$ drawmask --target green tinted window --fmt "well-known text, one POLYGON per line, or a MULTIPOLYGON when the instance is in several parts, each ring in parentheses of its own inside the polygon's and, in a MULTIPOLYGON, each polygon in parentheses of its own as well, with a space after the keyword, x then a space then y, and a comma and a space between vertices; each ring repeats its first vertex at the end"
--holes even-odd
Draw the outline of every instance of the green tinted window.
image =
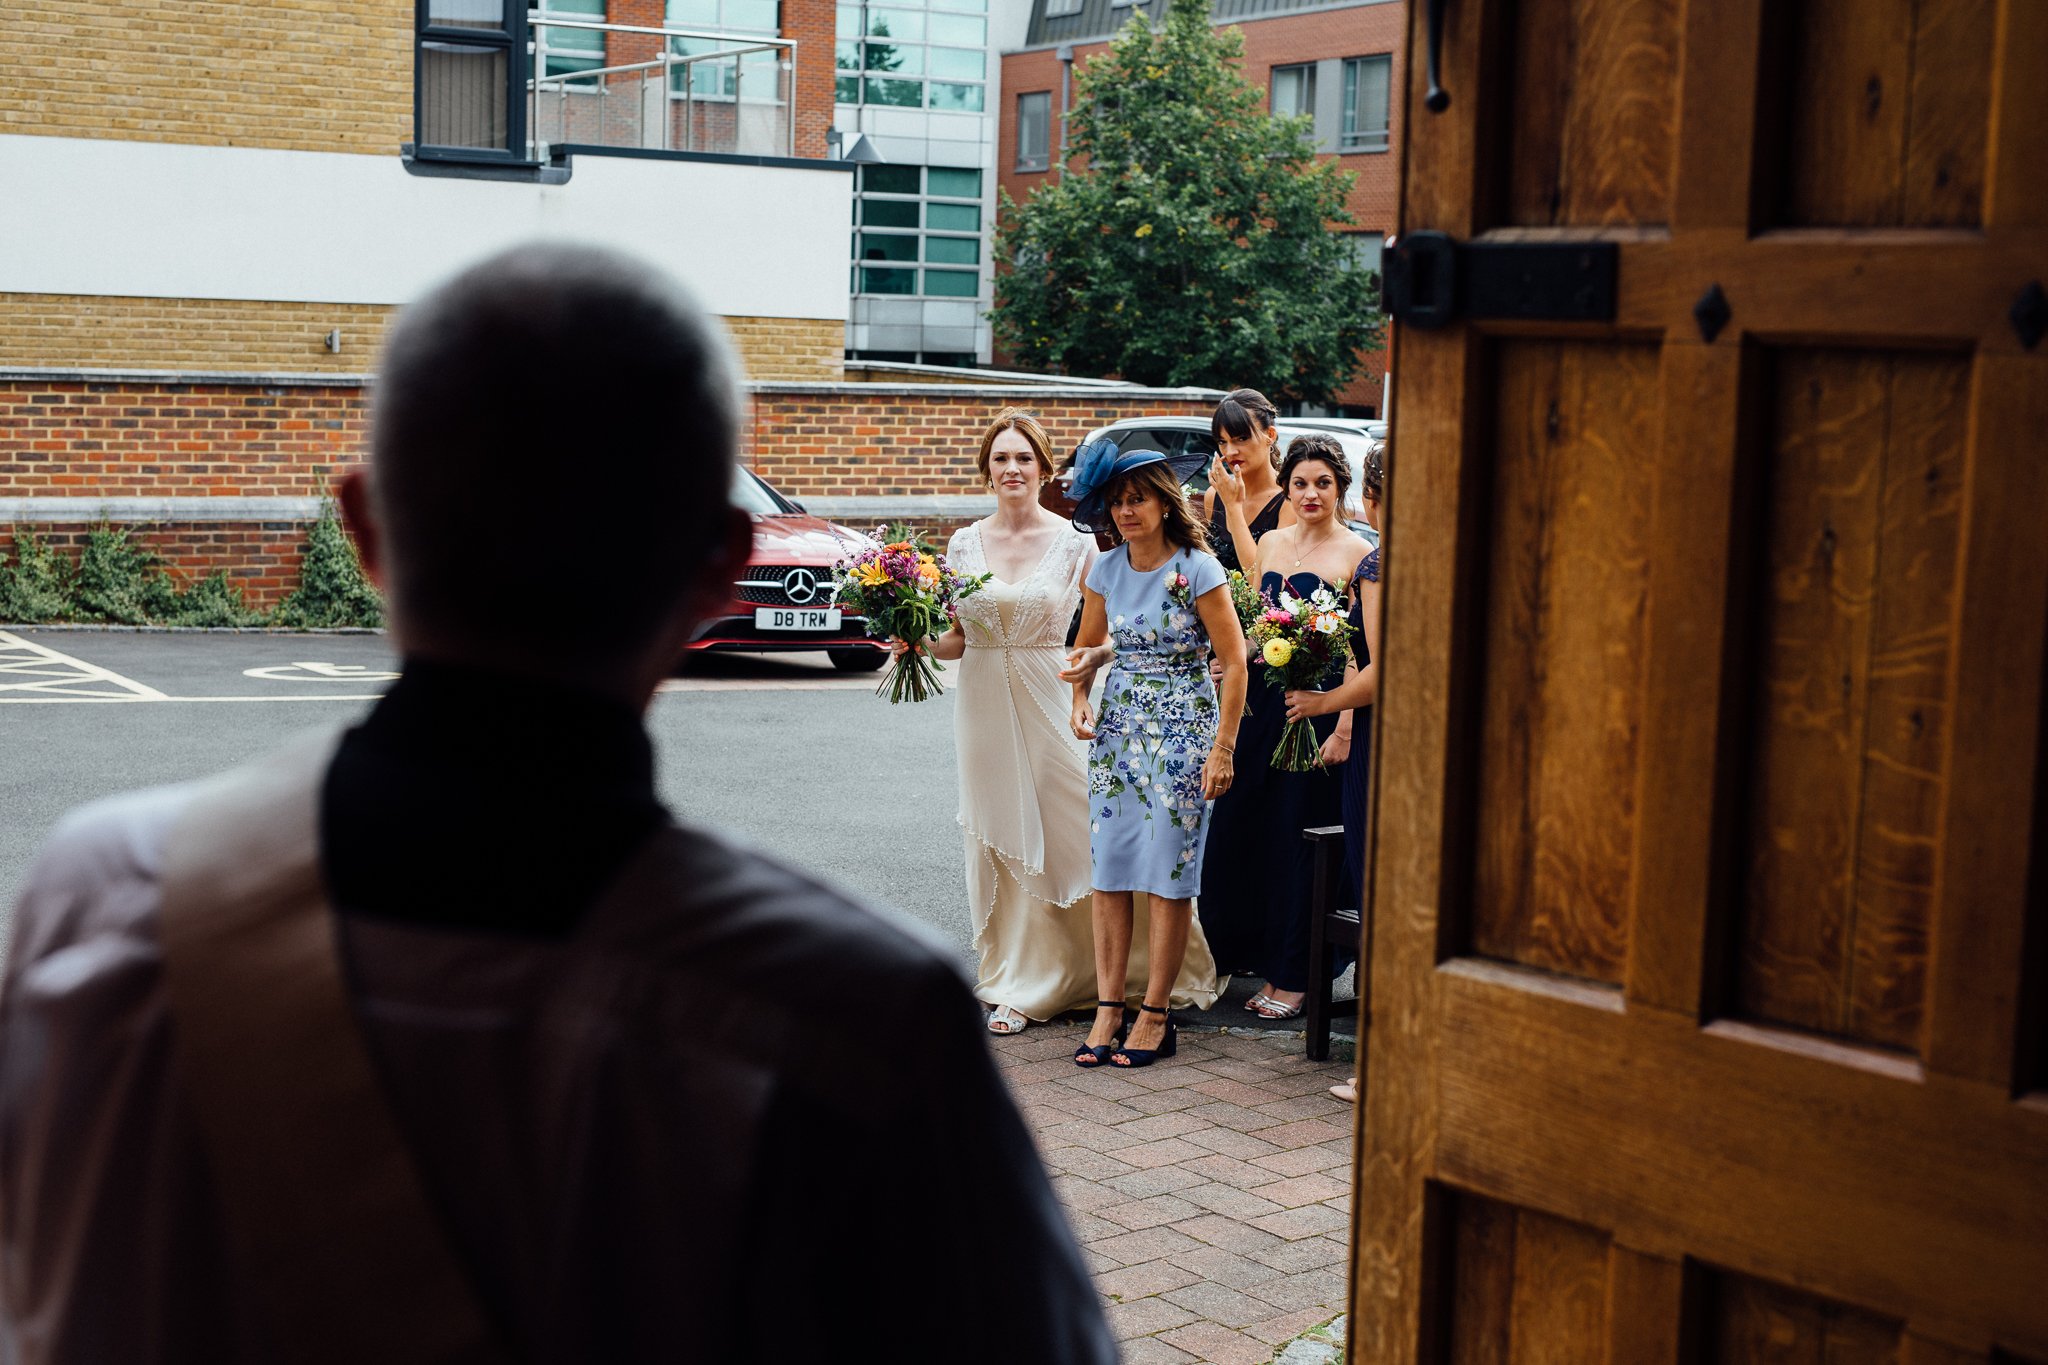
POLYGON ((923 46, 871 41, 866 44, 866 68, 869 72, 914 75, 923 74, 925 51, 923 46))
POLYGON ((887 10, 870 8, 868 12, 868 34, 873 37, 889 37, 912 41, 921 40, 924 33, 925 14, 915 10, 887 10))
POLYGON ((856 42, 840 41, 835 44, 835 53, 836 67, 842 71, 858 71, 860 62, 860 45, 856 42))
POLYGON ((865 192, 895 194, 915 194, 919 192, 919 168, 915 166, 880 164, 867 164, 860 167, 861 183, 860 188, 865 192))
POLYGON ((959 271, 925 270, 925 292, 929 295, 951 297, 974 297, 978 291, 978 276, 975 272, 959 271))
POLYGON ((836 34, 842 38, 859 37, 861 16, 859 5, 843 5, 836 6, 836 34))
POLYGON ((859 237, 858 251, 862 261, 915 261, 918 239, 915 235, 862 232, 859 237))
POLYGON ((928 237, 925 241, 925 259, 930 262, 973 265, 979 263, 979 238, 928 237))
POLYGON ((968 47, 986 47, 986 20, 976 16, 944 14, 933 14, 930 18, 929 34, 931 41, 968 47))
POLYGON ((775 33, 779 27, 779 0, 723 0, 724 11, 720 29, 775 33))
POLYGON ((665 13, 669 27, 699 30, 716 30, 719 25, 719 13, 718 0, 668 0, 665 13))
POLYGON ((860 96, 859 77, 840 76, 835 81, 835 101, 842 104, 858 104, 860 96))
POLYGON ((933 203, 927 206, 926 226, 932 229, 950 231, 980 231, 980 205, 961 205, 933 203))
POLYGON ((902 201, 868 200, 863 202, 863 223, 868 226, 913 228, 917 227, 918 205, 914 202, 902 201))
POLYGON ((873 294, 891 294, 904 295, 916 293, 916 270, 910 269, 865 267, 860 270, 861 284, 859 292, 873 294))
POLYGON ((928 170, 928 192, 934 196, 965 198, 979 198, 981 193, 981 172, 977 169, 966 169, 933 167, 928 170))
POLYGON ((869 78, 866 83, 866 100, 869 104, 917 108, 922 102, 923 82, 914 80, 884 79, 869 78))
POLYGON ((935 82, 931 84, 929 107, 935 110, 971 112, 981 112, 984 106, 984 91, 981 85, 960 85, 935 82))
POLYGON ((936 48, 931 50, 929 61, 929 72, 935 76, 977 82, 984 79, 986 64, 984 51, 971 49, 936 48))

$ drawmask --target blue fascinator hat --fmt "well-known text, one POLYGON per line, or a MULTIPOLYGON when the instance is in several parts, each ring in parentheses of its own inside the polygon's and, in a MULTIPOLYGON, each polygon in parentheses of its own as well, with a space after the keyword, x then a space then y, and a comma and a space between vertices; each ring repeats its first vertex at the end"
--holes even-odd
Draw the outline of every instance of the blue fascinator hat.
POLYGON ((1193 473, 1210 463, 1211 453, 1197 448, 1173 456, 1152 448, 1120 452, 1114 440, 1104 436, 1085 444, 1075 456, 1070 492, 1075 504, 1072 523, 1078 529, 1095 535, 1114 529, 1106 504, 1107 489, 1122 475, 1149 464, 1164 462, 1169 466, 1177 482, 1185 483, 1193 473))

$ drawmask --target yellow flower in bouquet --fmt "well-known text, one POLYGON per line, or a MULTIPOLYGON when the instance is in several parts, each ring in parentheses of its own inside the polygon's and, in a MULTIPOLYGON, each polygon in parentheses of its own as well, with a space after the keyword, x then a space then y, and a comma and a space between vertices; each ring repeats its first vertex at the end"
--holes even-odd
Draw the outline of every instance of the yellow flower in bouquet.
POLYGON ((1275 638, 1266 642, 1262 651, 1262 657, 1268 665, 1276 668, 1285 666, 1293 656, 1294 646, 1285 639, 1275 638))
POLYGON ((933 557, 928 554, 918 556, 918 577, 928 584, 936 584, 939 579, 940 571, 933 557))

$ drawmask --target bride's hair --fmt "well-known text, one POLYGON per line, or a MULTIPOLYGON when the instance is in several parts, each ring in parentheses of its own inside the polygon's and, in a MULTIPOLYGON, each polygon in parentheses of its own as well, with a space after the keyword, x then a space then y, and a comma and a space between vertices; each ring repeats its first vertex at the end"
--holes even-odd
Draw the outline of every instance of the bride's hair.
POLYGON ((1014 429, 1022 435, 1030 446, 1041 471, 1041 478, 1049 478, 1056 472, 1050 440, 1036 416, 1020 407, 1004 407, 990 420, 981 435, 976 460, 977 467, 985 482, 992 479, 990 464, 992 443, 1005 429, 1014 429))
MULTIPOLYGON (((1104 491, 1104 507, 1110 507, 1126 487, 1136 485, 1163 503, 1162 530, 1168 542, 1193 551, 1209 553, 1210 547, 1205 528, 1190 508, 1183 489, 1166 461, 1160 460, 1140 466, 1112 479, 1104 491)), ((1114 541, 1120 543, 1122 538, 1115 528, 1113 518, 1107 532, 1114 541)))

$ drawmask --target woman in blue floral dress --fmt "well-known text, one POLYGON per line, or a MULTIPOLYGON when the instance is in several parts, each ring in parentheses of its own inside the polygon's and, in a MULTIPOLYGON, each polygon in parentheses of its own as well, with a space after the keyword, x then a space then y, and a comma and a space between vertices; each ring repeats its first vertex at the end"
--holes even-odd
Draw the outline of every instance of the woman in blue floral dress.
POLYGON ((1120 454, 1102 440, 1081 451, 1074 476, 1075 524, 1085 530, 1112 529, 1122 543, 1099 557, 1084 582, 1082 620, 1064 677, 1075 685, 1072 719, 1075 735, 1088 740, 1093 911, 1099 996, 1095 1025, 1074 1059, 1081 1066, 1142 1066, 1174 1054, 1178 1042, 1167 1004, 1194 931, 1192 899, 1199 884, 1210 800, 1229 787, 1246 682, 1245 645, 1224 576, 1183 496, 1179 479, 1197 466, 1152 450, 1120 454), (1121 996, 1133 931, 1133 892, 1148 893, 1150 968, 1145 998, 1134 1020, 1127 1021, 1121 996), (1113 655, 1098 722, 1089 707, 1089 685, 1097 667, 1113 655), (1224 666, 1220 701, 1207 669, 1212 641, 1224 666))

